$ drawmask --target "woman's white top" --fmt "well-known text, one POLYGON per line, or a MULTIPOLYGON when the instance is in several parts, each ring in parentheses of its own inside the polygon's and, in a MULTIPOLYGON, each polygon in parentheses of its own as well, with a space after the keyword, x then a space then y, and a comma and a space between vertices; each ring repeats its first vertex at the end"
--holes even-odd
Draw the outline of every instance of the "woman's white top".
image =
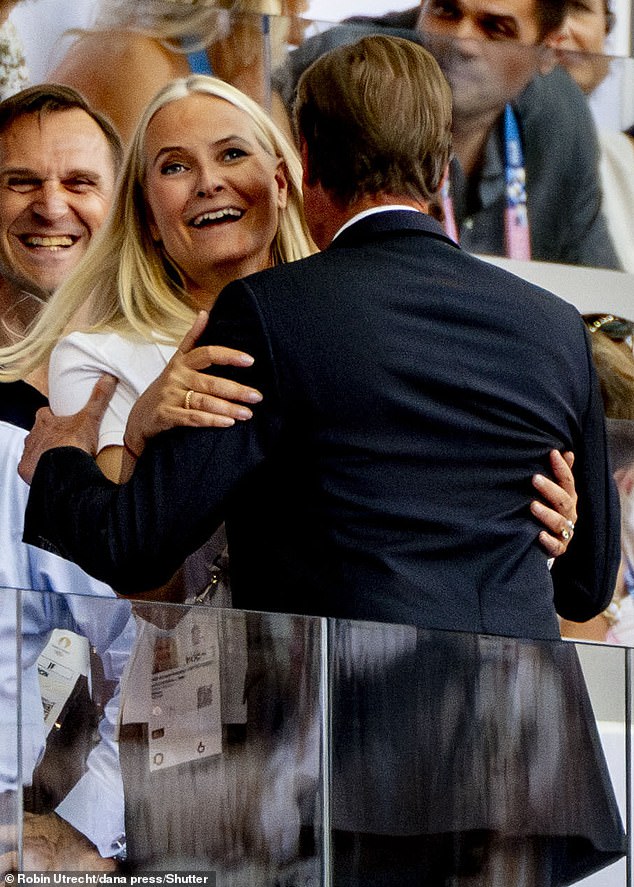
POLYGON ((127 420, 132 407, 140 395, 160 374, 176 350, 176 346, 147 341, 138 337, 127 337, 115 332, 94 333, 74 332, 60 341, 52 353, 49 366, 49 398, 51 410, 57 415, 71 415, 84 407, 95 384, 103 373, 109 373, 117 377, 119 382, 104 416, 99 433, 98 451, 108 446, 122 446, 127 420))

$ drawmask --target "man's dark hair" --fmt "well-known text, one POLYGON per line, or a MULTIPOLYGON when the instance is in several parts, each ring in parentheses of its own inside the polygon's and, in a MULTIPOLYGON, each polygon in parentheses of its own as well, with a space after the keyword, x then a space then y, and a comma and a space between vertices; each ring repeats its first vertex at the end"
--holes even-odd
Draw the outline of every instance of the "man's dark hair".
POLYGON ((540 41, 545 38, 562 25, 570 6, 570 0, 535 0, 535 7, 540 41))
POLYGON ((78 109, 84 111, 101 129, 110 147, 115 172, 118 172, 123 160, 123 148, 120 136, 109 119, 91 107, 87 100, 77 91, 70 87, 58 84, 45 83, 26 88, 0 102, 0 136, 17 120, 32 115, 41 115, 78 109))

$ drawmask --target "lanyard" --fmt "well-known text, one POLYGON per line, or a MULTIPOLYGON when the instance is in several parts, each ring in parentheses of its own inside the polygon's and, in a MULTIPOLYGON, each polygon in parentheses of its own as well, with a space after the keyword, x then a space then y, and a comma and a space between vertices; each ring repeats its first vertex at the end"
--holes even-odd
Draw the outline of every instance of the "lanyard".
MULTIPOLYGON (((529 260, 531 256, 527 207, 526 184, 523 151, 516 116, 510 104, 506 104, 504 118, 505 195, 505 208, 504 212, 505 230, 505 252, 508 257, 516 259, 529 260)), ((444 227, 448 236, 458 243, 459 236, 450 189, 448 176, 441 189, 441 199, 444 217, 444 227)))

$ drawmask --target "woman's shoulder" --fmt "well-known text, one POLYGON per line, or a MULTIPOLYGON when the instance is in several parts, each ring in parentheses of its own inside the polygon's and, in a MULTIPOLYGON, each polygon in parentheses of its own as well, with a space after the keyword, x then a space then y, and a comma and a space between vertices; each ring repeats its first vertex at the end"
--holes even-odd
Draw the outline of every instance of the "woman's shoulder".
MULTIPOLYGON (((123 359, 128 359, 143 355, 143 360, 147 359, 149 353, 156 350, 157 344, 154 340, 146 339, 134 333, 127 334, 116 330, 107 329, 103 330, 74 331, 63 337, 54 348, 53 354, 66 353, 81 353, 116 360, 119 356, 123 359)), ((165 345, 160 347, 169 350, 173 347, 165 345)))
MULTIPOLYGON (((173 54, 158 39, 136 31, 121 29, 84 31, 71 46, 65 56, 51 73, 51 76, 63 77, 67 74, 89 71, 95 76, 106 75, 111 78, 125 78, 130 67, 141 70, 149 63, 165 65, 171 62, 173 54), (113 66, 126 65, 122 71, 113 66)), ((151 69, 146 76, 151 76, 151 69)))
POLYGON ((137 340, 130 339, 115 331, 74 331, 62 337, 53 350, 52 355, 82 353, 89 355, 109 354, 115 351, 125 350, 134 348, 137 340))
POLYGON ((121 379, 152 378, 161 371, 174 352, 175 346, 165 345, 133 335, 125 335, 116 331, 106 330, 104 331, 74 331, 59 341, 52 353, 50 364, 51 372, 87 371, 110 372, 121 379))

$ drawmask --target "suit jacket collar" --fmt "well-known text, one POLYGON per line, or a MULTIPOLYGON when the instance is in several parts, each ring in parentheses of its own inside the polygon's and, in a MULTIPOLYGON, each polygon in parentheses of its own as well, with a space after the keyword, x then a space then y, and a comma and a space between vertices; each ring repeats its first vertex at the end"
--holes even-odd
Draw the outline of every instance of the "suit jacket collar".
POLYGON ((412 232, 426 234, 445 241, 454 246, 457 246, 445 233, 439 223, 426 213, 397 210, 388 210, 362 218, 353 224, 345 230, 329 245, 328 249, 335 249, 341 246, 354 246, 372 239, 377 236, 412 232))

